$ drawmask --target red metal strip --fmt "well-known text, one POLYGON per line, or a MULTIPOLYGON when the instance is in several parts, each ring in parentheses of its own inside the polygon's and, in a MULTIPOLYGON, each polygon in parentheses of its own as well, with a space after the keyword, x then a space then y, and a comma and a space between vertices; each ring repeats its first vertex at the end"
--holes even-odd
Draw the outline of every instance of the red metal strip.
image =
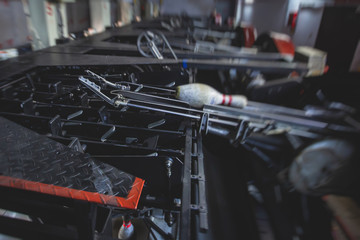
POLYGON ((294 56, 295 52, 295 48, 294 44, 290 41, 288 41, 280 39, 273 38, 273 40, 279 52, 279 53, 284 54, 289 54, 293 56, 294 56))
POLYGON ((101 204, 114 206, 123 208, 136 209, 138 204, 144 183, 144 180, 136 177, 134 181, 133 185, 126 198, 111 195, 107 195, 91 192, 58 186, 37 182, 30 181, 11 177, 5 176, 0 175, 0 186, 10 187, 15 188, 43 193, 57 196, 87 201, 101 204))
POLYGON ((248 27, 244 27, 243 30, 245 37, 245 47, 249 48, 252 47, 252 46, 255 41, 255 31, 254 27, 250 27, 250 26, 248 27))

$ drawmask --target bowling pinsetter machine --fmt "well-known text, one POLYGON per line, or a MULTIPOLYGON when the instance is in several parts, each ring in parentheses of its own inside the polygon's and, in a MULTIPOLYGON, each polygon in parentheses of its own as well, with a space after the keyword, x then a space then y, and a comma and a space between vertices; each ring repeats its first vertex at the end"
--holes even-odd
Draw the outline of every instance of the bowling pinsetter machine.
POLYGON ((141 55, 148 58, 153 57, 160 60, 165 64, 168 63, 172 63, 170 58, 172 58, 176 61, 185 69, 189 68, 194 68, 207 70, 212 69, 233 69, 245 70, 250 69, 265 72, 288 73, 295 71, 304 76, 309 70, 306 63, 282 61, 286 59, 284 57, 281 53, 262 52, 258 52, 256 48, 242 48, 231 46, 221 45, 217 45, 213 43, 203 41, 199 41, 195 46, 180 43, 175 40, 170 41, 162 32, 155 30, 148 30, 141 33, 137 39, 137 48, 141 55), (173 47, 180 47, 191 51, 182 51, 178 52, 174 51, 173 47), (207 54, 198 52, 198 49, 204 49, 207 54))
POLYGON ((328 118, 326 121, 318 119, 315 109, 302 110, 251 101, 237 105, 243 107, 231 107, 231 100, 238 96, 223 95, 214 90, 216 97, 223 99, 218 103, 221 105, 213 105, 210 99, 207 104, 199 105, 199 101, 206 100, 207 97, 201 97, 201 90, 196 92, 191 92, 191 89, 196 89, 197 84, 192 84, 180 86, 176 88, 156 88, 158 92, 163 92, 162 96, 145 93, 150 91, 155 87, 135 83, 125 82, 111 82, 93 72, 87 70, 89 77, 94 78, 100 85, 83 76, 78 77, 82 84, 100 98, 109 104, 117 108, 136 108, 171 114, 198 121, 199 125, 198 128, 199 132, 209 133, 227 138, 233 143, 246 143, 247 137, 253 134, 263 134, 267 135, 284 134, 291 136, 291 142, 295 148, 300 146, 301 138, 310 139, 317 139, 329 135, 341 137, 348 136, 358 136, 360 132, 360 124, 350 116, 351 110, 350 108, 346 114, 335 114, 336 108, 336 104, 329 110, 321 110, 322 115, 327 113, 328 118), (185 90, 187 93, 187 99, 177 99, 183 95, 185 90))
MULTIPOLYGON (((156 88, 158 95, 152 93, 154 87, 130 82, 111 82, 91 71, 86 71, 89 75, 88 79, 80 75, 79 79, 84 86, 104 101, 116 108, 135 108, 174 115, 193 120, 197 123, 196 127, 199 134, 218 136, 229 141, 233 147, 244 149, 254 155, 266 166, 264 171, 257 165, 255 175, 260 174, 257 178, 259 188, 265 199, 257 196, 257 191, 249 191, 259 202, 268 201, 273 197, 268 190, 273 188, 277 189, 280 185, 263 180, 269 172, 274 175, 290 194, 295 189, 305 196, 325 196, 330 193, 336 193, 350 195, 354 192, 353 184, 359 180, 354 171, 358 154, 355 143, 360 139, 360 123, 354 118, 355 109, 339 102, 328 102, 326 108, 307 107, 303 110, 252 101, 247 101, 244 96, 223 95, 210 87, 195 83, 178 86, 177 88, 156 88), (273 152, 280 152, 283 158, 288 160, 287 166, 275 161, 273 152), (240 98, 244 98, 234 107, 231 99, 240 98), (285 144, 278 144, 277 137, 285 139, 285 144), (89 80, 90 77, 99 84, 89 80), (343 172, 348 176, 344 178, 343 172), (220 99, 220 102, 215 100, 211 99, 220 99)), ((276 204, 265 203, 270 209, 272 216, 281 215, 275 223, 275 228, 282 228, 282 213, 277 212, 276 204)), ((319 92, 317 94, 320 98, 324 99, 323 93, 319 92)))

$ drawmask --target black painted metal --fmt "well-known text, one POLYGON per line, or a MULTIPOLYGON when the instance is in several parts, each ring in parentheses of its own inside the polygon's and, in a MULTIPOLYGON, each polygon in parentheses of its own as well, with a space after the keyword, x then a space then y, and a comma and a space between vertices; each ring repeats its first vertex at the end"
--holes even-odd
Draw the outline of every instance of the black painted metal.
POLYGON ((2 175, 15 178, 70 188, 109 195, 113 195, 122 197, 126 197, 131 188, 134 177, 111 166, 93 159, 89 156, 73 150, 59 143, 33 132, 6 119, 0 117, 0 142, 3 142, 0 146, 0 171, 2 175))
MULTIPOLYGON (((151 78, 156 80, 153 85, 163 87, 175 80, 175 85, 182 84, 187 76, 183 73, 171 75, 172 73, 158 65, 151 66, 141 65, 78 66, 71 66, 59 59, 64 65, 57 65, 53 62, 51 67, 35 67, 33 60, 41 54, 29 58, 32 63, 20 68, 5 72, 0 77, 5 78, 0 83, 0 116, 31 130, 23 130, 22 134, 33 131, 41 139, 64 147, 77 156, 90 156, 101 165, 107 166, 116 171, 124 171, 145 179, 145 184, 136 215, 144 208, 157 207, 176 214, 180 213, 180 218, 189 219, 188 223, 194 222, 193 218, 199 215, 198 211, 191 210, 191 173, 184 173, 185 165, 191 164, 192 158, 193 126, 182 117, 132 108, 116 109, 100 100, 91 92, 82 86, 77 79, 79 75, 86 74, 84 70, 89 69, 100 74, 111 81, 127 81, 131 83, 148 83, 151 78), (172 158, 171 176, 169 180, 165 162, 168 158, 172 158), (181 199, 182 207, 174 204, 175 197, 181 199), (184 163, 187 158, 188 164, 184 163)), ((37 237, 39 231, 44 233, 46 238, 54 238, 58 231, 64 231, 58 238, 107 239, 112 235, 107 229, 111 228, 111 217, 115 214, 110 208, 68 199, 15 189, 0 188, 1 194, 7 194, 12 201, 0 201, 0 208, 25 213, 35 220, 30 225, 35 227, 31 230, 22 233, 37 237), (58 218, 46 216, 50 210, 57 214, 58 218), (70 226, 73 231, 67 233, 66 226, 70 226), (48 203, 47 208, 40 207, 44 202, 48 203)), ((200 230, 198 226, 181 221, 179 229, 189 236, 200 230)), ((155 88, 149 89, 143 88, 139 92, 157 94, 164 97, 164 93, 155 88)), ((15 236, 19 236, 12 227, 2 231, 15 236)), ((19 229, 27 229, 28 223, 19 222, 19 229)), ((41 148, 35 145, 31 147, 40 154, 44 154, 41 148)), ((46 177, 40 170, 35 172, 39 178, 46 177)), ((175 71, 179 71, 177 66, 168 65, 175 71)), ((116 209, 116 213, 124 213, 124 209, 116 209)), ((29 156, 30 163, 37 156, 29 156)), ((20 159, 14 155, 14 162, 20 159)), ((11 171, 4 164, 4 170, 11 171)), ((66 160, 60 164, 67 164, 66 160)), ((11 66, 19 64, 14 62, 11 66)))
POLYGON ((187 125, 185 143, 186 147, 184 155, 184 168, 182 181, 183 185, 182 192, 181 218, 180 223, 180 239, 183 240, 190 239, 191 233, 191 166, 192 134, 192 130, 190 124, 187 125))

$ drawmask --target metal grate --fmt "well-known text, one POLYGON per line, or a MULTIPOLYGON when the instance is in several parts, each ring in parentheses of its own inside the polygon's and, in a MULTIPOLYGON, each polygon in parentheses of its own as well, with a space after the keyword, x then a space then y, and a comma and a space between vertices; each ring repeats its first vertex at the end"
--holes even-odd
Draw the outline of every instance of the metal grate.
MULTIPOLYGON (((108 160, 112 157, 130 158, 134 157, 147 159, 151 157, 158 157, 162 159, 170 158, 175 159, 174 170, 180 170, 182 165, 185 145, 185 123, 183 118, 166 114, 129 108, 115 109, 108 105, 83 86, 77 79, 80 74, 84 74, 85 67, 72 69, 46 68, 39 67, 25 74, 19 78, 1 87, 0 110, 0 115, 23 126, 63 144, 75 147, 81 152, 88 153, 96 159, 108 160)), ((122 69, 110 74, 108 69, 103 75, 109 80, 116 79, 128 83, 131 88, 136 88, 135 80, 141 82, 141 75, 135 75, 143 72, 133 70, 133 72, 127 72, 122 69)), ((143 88, 138 91, 149 92, 164 95, 159 88, 154 87, 150 89, 143 88)), ((178 177, 173 182, 174 187, 180 185, 180 174, 173 174, 178 177)), ((166 176, 166 168, 161 165, 160 173, 166 176)), ((125 168, 136 176, 136 169, 125 168)), ((180 198, 180 191, 171 193, 180 198)))
MULTIPOLYGON (((154 207, 180 214, 179 232, 182 239, 186 239, 190 236, 192 227, 208 229, 205 193, 205 181, 203 162, 201 148, 201 137, 197 132, 194 123, 184 117, 149 110, 126 107, 117 109, 109 105, 80 83, 78 79, 80 75, 86 75, 86 70, 91 70, 112 82, 120 82, 130 90, 159 96, 173 98, 166 89, 188 81, 186 72, 179 71, 175 67, 170 69, 159 65, 152 66, 148 65, 140 66, 102 66, 38 67, 13 78, 0 86, 0 116, 35 132, 39 138, 56 146, 70 147, 71 154, 90 157, 100 166, 106 166, 112 176, 109 180, 111 184, 118 182, 111 171, 118 173, 125 172, 129 175, 145 181, 138 205, 138 210, 154 207), (199 221, 190 220, 195 216, 200 216, 199 221)), ((106 195, 110 193, 125 197, 130 190, 120 183, 123 194, 117 188, 109 189, 104 187, 99 190, 93 182, 86 187, 75 181, 65 181, 63 176, 52 178, 44 173, 50 168, 82 175, 86 180, 87 169, 78 171, 72 166, 65 166, 68 162, 73 161, 72 157, 66 158, 70 161, 55 162, 59 159, 55 157, 51 163, 37 159, 35 168, 39 167, 30 178, 27 174, 20 177, 32 182, 51 184, 61 187, 70 187, 106 195)), ((34 138, 34 152, 42 156, 42 150, 34 138)), ((31 156, 23 167, 25 168, 34 162, 36 154, 31 156)), ((3 175, 7 176, 13 168, 3 165, 3 175)), ((96 77, 85 76, 91 79, 96 82, 96 77)), ((110 90, 105 89, 106 94, 111 95, 110 90)), ((13 163, 20 159, 14 156, 13 163)))

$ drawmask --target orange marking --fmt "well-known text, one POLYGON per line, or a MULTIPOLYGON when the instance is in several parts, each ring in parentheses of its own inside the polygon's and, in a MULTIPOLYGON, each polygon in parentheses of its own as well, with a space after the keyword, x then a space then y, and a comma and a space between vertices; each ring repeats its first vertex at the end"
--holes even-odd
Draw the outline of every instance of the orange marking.
POLYGON ((118 207, 133 209, 136 209, 138 204, 144 183, 144 180, 136 177, 132 187, 128 194, 126 198, 109 195, 102 194, 80 190, 48 184, 37 182, 30 181, 16 178, 5 176, 0 175, 0 186, 10 187, 52 195, 80 200, 118 207))

